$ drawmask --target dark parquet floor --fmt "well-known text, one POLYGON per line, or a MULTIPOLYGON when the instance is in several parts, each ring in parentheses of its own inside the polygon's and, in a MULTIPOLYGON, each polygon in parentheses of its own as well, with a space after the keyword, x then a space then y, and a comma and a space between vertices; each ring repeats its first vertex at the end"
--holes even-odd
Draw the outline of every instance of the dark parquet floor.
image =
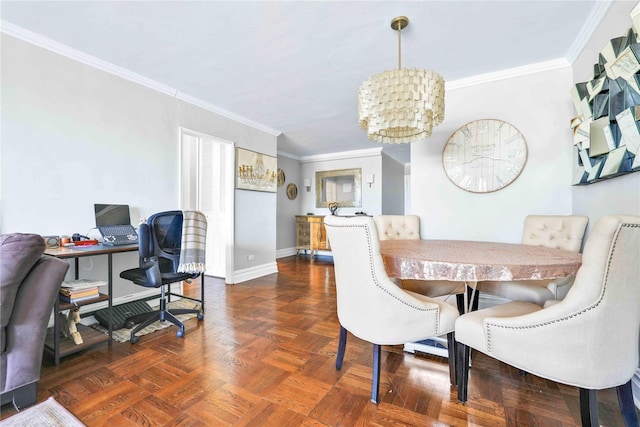
MULTIPOLYGON (((575 426, 580 424, 577 389, 545 380, 532 375, 520 376, 517 370, 474 352, 468 403, 458 403, 455 388, 450 387, 446 360, 436 356, 404 353, 401 347, 384 347, 379 405, 372 404, 369 399, 373 347, 349 335, 343 370, 335 371, 338 330, 333 270, 330 258, 320 258, 311 266, 306 256, 278 259, 279 273, 231 286, 214 279, 207 280, 205 320, 187 320, 185 338, 175 338, 175 326, 142 337, 138 344, 114 342, 111 348, 104 344, 65 358, 57 367, 45 360, 39 385, 38 402, 52 396, 89 426, 465 426, 575 426)), ((608 426, 622 425, 614 389, 599 392, 600 424, 608 426)), ((0 416, 3 420, 16 412, 6 404, 0 416)), ((200 286, 189 285, 194 293, 200 286)))

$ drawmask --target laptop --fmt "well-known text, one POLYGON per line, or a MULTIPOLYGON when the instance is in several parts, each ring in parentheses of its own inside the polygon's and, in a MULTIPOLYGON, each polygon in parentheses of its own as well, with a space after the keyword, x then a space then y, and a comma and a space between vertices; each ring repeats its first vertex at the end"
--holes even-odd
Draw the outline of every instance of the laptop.
POLYGON ((110 246, 116 246, 134 244, 138 244, 138 236, 134 228, 131 224, 129 205, 99 204, 94 204, 96 225, 102 236, 104 244, 110 246))

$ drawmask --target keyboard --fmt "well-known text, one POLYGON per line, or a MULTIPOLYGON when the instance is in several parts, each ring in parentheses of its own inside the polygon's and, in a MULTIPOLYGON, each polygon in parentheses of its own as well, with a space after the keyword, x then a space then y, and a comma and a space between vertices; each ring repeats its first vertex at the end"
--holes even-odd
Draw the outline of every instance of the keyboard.
POLYGON ((110 246, 117 246, 134 244, 138 244, 138 237, 134 228, 130 225, 119 225, 117 226, 103 226, 99 227, 100 231, 103 236, 103 244, 110 246))

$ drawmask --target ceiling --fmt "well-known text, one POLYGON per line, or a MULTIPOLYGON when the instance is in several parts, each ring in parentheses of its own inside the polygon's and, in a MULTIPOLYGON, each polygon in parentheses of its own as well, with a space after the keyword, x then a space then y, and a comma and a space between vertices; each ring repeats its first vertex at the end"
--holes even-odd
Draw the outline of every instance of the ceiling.
MULTIPOLYGON (((357 122, 356 92, 360 84, 371 75, 397 67, 397 35, 390 27, 391 19, 402 14, 410 18, 410 26, 402 32, 402 68, 427 68, 439 72, 449 85, 462 79, 536 63, 565 59, 570 61, 595 13, 603 4, 596 1, 180 1, 38 1, 1 1, 0 12, 4 26, 9 23, 168 86, 181 93, 281 132, 277 151, 299 158, 316 155, 384 146, 369 141, 357 122)), ((385 144, 385 151, 402 162, 408 162, 409 144, 385 144)))

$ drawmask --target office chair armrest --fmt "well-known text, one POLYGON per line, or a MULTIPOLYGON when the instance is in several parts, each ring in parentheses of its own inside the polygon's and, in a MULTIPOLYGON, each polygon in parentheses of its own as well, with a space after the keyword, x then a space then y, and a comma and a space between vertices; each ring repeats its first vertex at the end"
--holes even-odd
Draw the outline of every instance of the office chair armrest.
POLYGON ((147 281, 148 286, 158 287, 162 285, 162 278, 157 257, 148 257, 150 258, 141 259, 140 264, 140 268, 144 270, 146 275, 147 281))

